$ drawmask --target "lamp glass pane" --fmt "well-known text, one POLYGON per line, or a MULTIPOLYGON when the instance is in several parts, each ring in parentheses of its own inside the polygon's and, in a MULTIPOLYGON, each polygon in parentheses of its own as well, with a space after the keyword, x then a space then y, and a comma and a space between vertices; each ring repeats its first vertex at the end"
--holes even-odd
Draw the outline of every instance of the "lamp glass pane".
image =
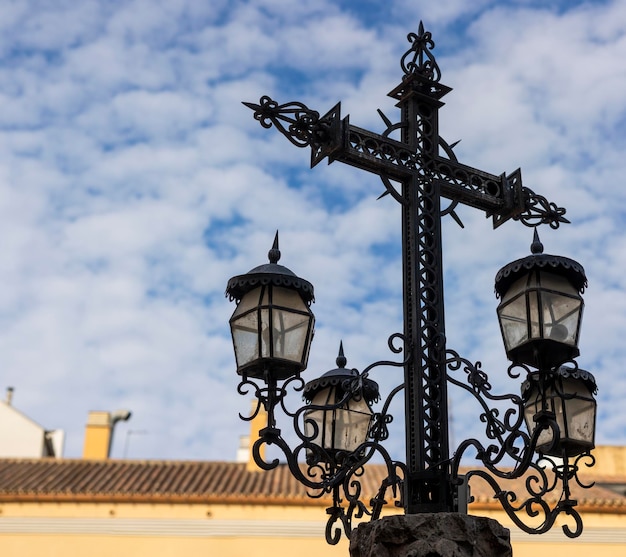
MULTIPOLYGON (((560 435, 559 441, 555 446, 551 447, 553 432, 549 429, 542 431, 538 437, 537 450, 553 456, 560 456, 564 450, 570 456, 579 454, 593 447, 595 432, 595 420, 596 404, 592 394, 584 382, 571 379, 558 380, 557 386, 546 389, 546 410, 554 412, 560 435)), ((525 405, 524 416, 529 433, 532 435, 536 427, 533 417, 541 408, 541 399, 537 388, 533 386, 525 405)))
POLYGON ((366 440, 372 414, 369 407, 363 398, 357 401, 353 399, 349 401, 349 409, 337 409, 335 412, 335 427, 333 444, 335 449, 351 452, 355 450, 366 440))
POLYGON ((251 290, 244 295, 237 305, 233 314, 233 318, 255 308, 263 302, 263 300, 267 300, 267 289, 263 287, 258 287, 252 290, 251 290))
POLYGON ((260 347, 261 357, 266 358, 271 357, 271 342, 269 333, 270 329, 270 311, 267 307, 262 307, 258 312, 260 320, 261 336, 261 345, 260 347))
MULTIPOLYGON (((304 432, 306 437, 313 443, 326 449, 331 448, 332 432, 332 421, 333 415, 332 411, 314 409, 306 411, 304 417, 304 432)), ((331 396, 334 400, 334 390, 333 386, 318 392, 314 397, 310 404, 317 406, 324 406, 329 405, 331 396)))
POLYGON ((534 275, 528 276, 523 276, 517 279, 509 288, 505 294, 503 300, 506 301, 524 292, 527 288, 529 284, 535 284, 534 275))
POLYGON ((237 306, 231 318, 230 322, 237 366, 240 367, 245 365, 259 357, 259 316, 256 310, 259 303, 259 298, 262 293, 260 287, 247 293, 241 300, 237 306))
MULTIPOLYGON (((329 451, 335 450, 352 452, 366 440, 372 415, 371 410, 364 399, 356 400, 350 399, 346 405, 340 408, 325 410, 312 409, 305 412, 305 422, 304 426, 305 434, 313 443, 329 451)), ((336 388, 331 387, 318 392, 311 401, 311 405, 322 406, 333 404, 335 398, 336 388)))
POLYGON ((538 293, 536 290, 528 291, 527 297, 530 320, 529 327, 530 325, 530 338, 534 339, 541 338, 541 327, 539 319, 539 309, 540 305, 538 299, 538 293))
POLYGON ((308 311, 307 306, 302 297, 297 291, 290 289, 278 287, 274 287, 273 292, 273 299, 272 301, 274 305, 301 311, 306 312, 308 311))
POLYGON ((307 357, 307 348, 309 343, 313 317, 306 304, 298 292, 282 288, 274 287, 272 303, 273 307, 272 319, 273 333, 273 357, 300 362, 304 362, 307 357))
POLYGON ((256 312, 253 312, 237 320, 231 322, 231 328, 237 365, 239 367, 243 366, 259 357, 258 346, 257 316, 256 312))
POLYGON ((577 297, 578 293, 576 289, 567 278, 549 272, 541 271, 541 286, 543 289, 550 290, 577 297))
POLYGON ((551 292, 544 291, 541 296, 542 300, 542 309, 544 325, 544 338, 549 338, 566 344, 575 345, 577 340, 577 333, 582 302, 579 297, 574 298, 551 292))
POLYGON ((498 309, 499 319, 502 329, 506 349, 510 350, 518 346, 528 340, 528 332, 526 306, 526 301, 525 297, 522 293, 505 305, 504 301, 498 309))
POLYGON ((563 382, 563 390, 567 397, 575 394, 576 398, 565 398, 564 403, 566 408, 567 430, 567 438, 580 442, 592 444, 594 440, 595 422, 595 403, 591 394, 585 384, 581 381, 569 380, 563 382))
MULTIPOLYGON (((524 417, 529 434, 532 436, 538 424, 534 421, 534 416, 542 410, 540 393, 538 388, 533 387, 532 391, 529 396, 529 399, 525 406, 524 413, 524 417)), ((551 443, 553 436, 552 429, 544 429, 539 435, 537 443, 537 449, 540 450, 551 443)), ((549 411, 553 411, 553 400, 548 398, 546 410, 549 411)), ((557 415, 557 423, 559 421, 557 415)))
POLYGON ((295 313, 285 310, 274 308, 272 317, 273 329, 274 357, 298 361, 303 359, 309 328, 309 315, 305 314, 295 313))

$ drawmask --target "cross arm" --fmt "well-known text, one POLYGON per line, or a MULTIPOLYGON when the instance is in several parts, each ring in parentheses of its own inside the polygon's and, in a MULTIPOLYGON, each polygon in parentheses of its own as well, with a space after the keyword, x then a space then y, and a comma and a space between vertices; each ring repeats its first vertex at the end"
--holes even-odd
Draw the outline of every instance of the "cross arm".
POLYGON ((508 174, 494 175, 463 164, 457 161, 448 145, 440 138, 440 143, 450 158, 438 156, 426 157, 410 149, 408 145, 384 135, 379 134, 351 125, 348 116, 342 119, 340 102, 323 116, 298 101, 280 105, 268 96, 262 96, 258 104, 244 102, 243 104, 254 111, 254 117, 265 128, 275 127, 296 147, 311 147, 311 168, 327 158, 329 163, 336 160, 376 174, 388 179, 403 182, 418 174, 427 174, 439 188, 441 196, 482 210, 493 219, 494 229, 510 219, 518 220, 529 227, 547 223, 554 228, 569 221, 564 218, 565 210, 548 201, 522 185, 520 169, 508 174))

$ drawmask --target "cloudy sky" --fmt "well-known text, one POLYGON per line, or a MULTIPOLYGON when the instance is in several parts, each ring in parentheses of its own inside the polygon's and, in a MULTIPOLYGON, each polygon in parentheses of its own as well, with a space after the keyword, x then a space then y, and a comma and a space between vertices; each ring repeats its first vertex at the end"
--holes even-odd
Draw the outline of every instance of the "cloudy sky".
MULTIPOLYGON (((423 21, 433 35, 443 83, 453 88, 440 115, 442 136, 450 143, 462 139, 455 151, 462 162, 496 174, 522 168, 524 184, 567 209, 572 225, 540 231, 547 252, 573 257, 584 265, 589 281, 579 363, 595 375, 599 385, 598 443, 626 444, 626 381, 621 368, 626 358, 626 3, 619 0, 435 0, 196 0, 56 1, 2 0, 0 38, 0 388, 15 386, 14 406, 46 428, 66 430, 65 456, 80 457, 87 411, 130 408, 132 419, 117 426, 113 457, 234 460, 239 436, 248 432, 237 413, 247 411, 250 401, 238 394, 228 322, 233 307, 223 295, 228 278, 265 262, 276 230, 280 231, 282 263, 315 285, 317 329, 306 379, 332 368, 342 338, 350 367, 362 368, 376 360, 389 358, 387 336, 401 330, 400 212, 390 196, 376 200, 383 190, 379 178, 339 163, 309 169, 309 151, 293 147, 275 130, 264 130, 240 101, 256 102, 265 93, 282 103, 298 100, 323 113, 339 101, 354 125, 380 132, 384 129, 377 107, 395 122, 399 115, 387 93, 401 81, 400 58, 409 45, 406 38, 423 21)), ((481 360, 497 391, 518 391, 520 385, 506 376, 507 364, 496 320, 493 279, 500 266, 528 254, 533 231, 512 221, 495 231, 479 210, 460 208, 463 230, 449 218, 444 221, 447 345, 472 360, 481 360)), ((477 407, 450 391, 454 441, 481 433, 477 407)), ((400 381, 398 371, 386 369, 373 376, 387 389, 400 381)))

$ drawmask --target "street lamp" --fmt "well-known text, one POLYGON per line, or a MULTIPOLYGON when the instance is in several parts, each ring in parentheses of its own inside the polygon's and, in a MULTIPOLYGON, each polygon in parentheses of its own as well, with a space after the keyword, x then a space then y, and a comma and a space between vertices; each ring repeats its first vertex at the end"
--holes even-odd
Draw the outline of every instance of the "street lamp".
POLYGON ((534 241, 531 247, 532 255, 508 264, 497 273, 495 284, 496 293, 502 300, 497 309, 498 316, 508 358, 516 364, 525 364, 538 368, 550 367, 579 355, 578 344, 584 304, 581 294, 587 283, 584 269, 577 262, 565 257, 543 254, 543 246, 535 229, 534 241))
POLYGON ((435 42, 420 22, 419 32, 407 35, 411 46, 401 59, 402 82, 389 93, 402 113, 397 124, 378 111, 387 127, 381 135, 352 125, 338 104, 323 116, 298 101, 281 105, 265 95, 256 103, 245 103, 264 128, 276 127, 294 146, 311 148, 311 167, 325 159, 342 162, 380 176, 386 194, 399 203, 402 215, 403 331, 388 338, 389 350, 403 359, 377 361, 361 371, 347 369, 342 346, 335 369, 305 384, 301 374, 306 366, 314 319, 309 307, 313 297, 313 286, 277 264, 279 255, 277 237, 268 264, 229 280, 226 294, 239 303, 230 321, 242 395, 254 392, 257 408, 245 420, 253 420, 263 406, 268 414, 267 427, 261 430, 252 450, 256 464, 267 471, 280 465, 278 459, 266 461, 261 447, 274 444, 281 451, 291 474, 315 497, 332 493, 325 539, 336 544, 341 536, 337 523, 350 538, 354 520, 379 518, 383 507, 392 500, 408 514, 463 512, 467 495, 467 481, 476 475, 488 483, 510 519, 527 533, 545 533, 562 514, 575 522, 561 526, 567 536, 578 537, 583 525, 570 492, 571 481, 585 487, 578 477, 581 459, 591 467, 595 422, 594 376, 578 368, 577 355, 586 279, 582 266, 566 257, 544 255, 536 230, 543 223, 555 229, 567 221, 564 210, 522 185, 521 170, 496 175, 459 163, 451 146, 439 135, 438 110, 450 88, 440 83, 440 71, 432 51, 435 42), (527 373, 520 394, 495 395, 480 362, 471 362, 446 346, 444 315, 441 220, 446 215, 461 223, 455 209, 459 203, 484 211, 496 228, 511 219, 536 229, 530 255, 503 267, 496 277, 496 294, 501 300, 497 311, 512 378, 527 373), (449 450, 448 385, 462 388, 479 402, 490 445, 471 438, 460 443, 452 457, 449 450), (392 417, 388 408, 400 393, 405 399, 406 462, 393 460, 383 446, 392 417), (368 376, 380 367, 403 368, 403 381, 385 397, 378 412, 372 408, 379 397, 378 385, 368 376), (377 493, 365 503, 361 480, 366 464, 377 454, 384 464, 386 474, 377 493), (274 415, 279 408, 290 420, 299 443, 292 448, 283 437, 274 415), (497 479, 512 480, 528 475, 526 500, 500 486, 497 479), (482 466, 460 476, 461 457, 472 448, 482 466), (303 393, 306 404, 294 411, 288 410, 285 399, 291 387, 303 393), (553 505, 548 504, 546 495, 560 490, 553 505), (498 406, 507 402, 509 406, 501 419, 498 406))
POLYGON ((245 274, 231 278, 227 287, 228 295, 238 303, 230 320, 230 324, 236 358, 238 374, 255 378, 262 378, 268 375, 277 380, 283 380, 297 374, 306 368, 315 319, 309 305, 313 302, 313 286, 307 281, 298 277, 286 267, 279 265, 278 233, 276 233, 274 244, 268 255, 269 263, 257 267, 245 274))
POLYGON ((319 454, 310 449, 307 460, 310 464, 317 458, 326 462, 341 461, 344 455, 351 455, 359 449, 363 450, 370 430, 370 425, 373 417, 372 404, 379 399, 379 391, 377 383, 370 379, 362 377, 356 369, 346 369, 347 360, 344 355, 343 344, 341 344, 336 363, 338 367, 325 373, 320 377, 307 383, 304 388, 303 395, 308 405, 304 414, 305 432, 312 445, 323 450, 319 454))
POLYGON ((593 375, 583 370, 561 366, 545 377, 538 373, 531 374, 522 386, 522 396, 524 400, 524 418, 530 435, 534 434, 538 424, 546 413, 558 426, 558 436, 550 429, 544 429, 537 438, 536 450, 546 455, 560 458, 564 453, 568 456, 578 456, 594 448, 596 405, 594 397, 596 385, 593 375))

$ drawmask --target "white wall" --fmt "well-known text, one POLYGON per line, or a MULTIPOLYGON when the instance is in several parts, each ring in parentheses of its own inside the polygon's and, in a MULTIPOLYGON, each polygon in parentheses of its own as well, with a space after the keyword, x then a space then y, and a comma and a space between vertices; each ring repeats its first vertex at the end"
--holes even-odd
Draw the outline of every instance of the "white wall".
POLYGON ((44 452, 44 440, 45 430, 13 407, 9 405, 4 401, 0 401, 0 458, 39 458, 43 456, 44 452))

